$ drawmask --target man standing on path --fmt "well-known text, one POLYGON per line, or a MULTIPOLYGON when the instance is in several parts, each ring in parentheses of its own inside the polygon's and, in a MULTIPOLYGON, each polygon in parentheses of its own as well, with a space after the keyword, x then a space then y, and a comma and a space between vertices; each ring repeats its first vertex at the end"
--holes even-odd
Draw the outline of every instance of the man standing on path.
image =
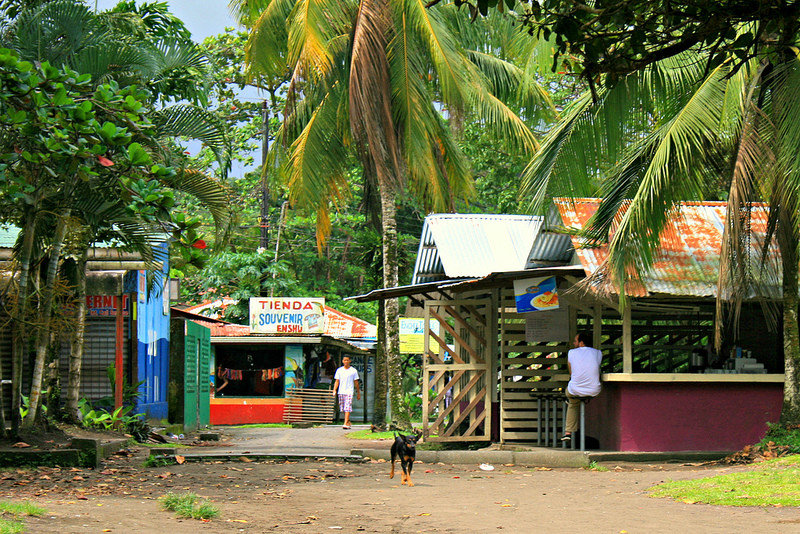
POLYGON ((570 380, 567 386, 566 395, 568 401, 567 418, 565 431, 562 441, 567 441, 571 439, 574 432, 578 430, 579 409, 582 398, 597 396, 601 391, 600 376, 600 366, 602 358, 602 354, 600 350, 591 347, 590 337, 587 333, 583 332, 576 335, 574 342, 576 348, 572 349, 568 352, 568 367, 570 374, 570 380))
POLYGON ((360 390, 358 373, 356 369, 351 366, 351 360, 349 356, 344 356, 342 360, 343 365, 336 370, 334 377, 333 395, 336 396, 338 391, 339 410, 344 413, 344 420, 343 429, 351 429, 350 417, 352 410, 352 402, 354 391, 359 401, 361 395, 360 390))

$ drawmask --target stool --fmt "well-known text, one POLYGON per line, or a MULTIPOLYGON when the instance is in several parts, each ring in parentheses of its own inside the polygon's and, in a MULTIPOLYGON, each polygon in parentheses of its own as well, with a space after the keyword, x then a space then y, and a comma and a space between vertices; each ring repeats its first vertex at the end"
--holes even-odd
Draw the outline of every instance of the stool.
MULTIPOLYGON (((580 401, 580 418, 579 422, 580 444, 580 451, 585 452, 585 405, 594 397, 574 397, 580 401)), ((566 428, 566 412, 568 409, 569 399, 566 399, 567 409, 565 409, 564 422, 564 428, 566 428)), ((572 449, 576 448, 575 440, 573 435, 573 439, 570 440, 572 449)))

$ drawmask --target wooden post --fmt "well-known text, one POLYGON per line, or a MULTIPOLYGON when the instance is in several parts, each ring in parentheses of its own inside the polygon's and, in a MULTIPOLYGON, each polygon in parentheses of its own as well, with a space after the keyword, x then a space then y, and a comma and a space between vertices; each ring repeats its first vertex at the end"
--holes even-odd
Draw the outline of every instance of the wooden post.
POLYGON ((594 307, 592 323, 593 327, 593 347, 601 351, 602 339, 602 304, 598 304, 594 307))
MULTIPOLYGON (((430 345, 430 312, 426 302, 424 306, 424 316, 422 368, 422 419, 423 441, 427 440, 429 433, 428 429, 429 419, 429 392, 430 386, 429 376, 427 368, 428 362, 428 353, 430 345)), ((439 387, 435 384, 433 385, 439 387)))
POLYGON ((116 329, 115 374, 115 408, 121 407, 123 402, 123 357, 124 335, 124 323, 123 319, 124 305, 124 299, 125 295, 121 292, 118 297, 116 313, 116 329))
POLYGON ((623 373, 633 373, 633 358, 632 335, 632 308, 631 303, 628 303, 624 309, 622 314, 623 324, 623 373))

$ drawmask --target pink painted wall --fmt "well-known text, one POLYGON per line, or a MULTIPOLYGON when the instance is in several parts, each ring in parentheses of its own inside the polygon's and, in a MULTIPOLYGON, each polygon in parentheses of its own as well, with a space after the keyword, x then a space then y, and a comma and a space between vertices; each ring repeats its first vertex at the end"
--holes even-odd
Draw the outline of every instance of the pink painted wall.
POLYGON ((598 438, 602 450, 637 451, 715 451, 738 450, 763 438, 767 428, 765 423, 779 420, 782 401, 782 383, 743 384, 735 383, 692 383, 680 382, 660 383, 605 382, 601 394, 586 406, 587 435, 598 438))

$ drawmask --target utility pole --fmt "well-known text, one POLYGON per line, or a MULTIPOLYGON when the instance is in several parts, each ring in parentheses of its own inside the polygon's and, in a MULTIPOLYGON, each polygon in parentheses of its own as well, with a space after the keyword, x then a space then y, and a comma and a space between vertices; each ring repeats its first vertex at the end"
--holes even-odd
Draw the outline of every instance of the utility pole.
POLYGON ((266 98, 262 104, 262 140, 261 161, 262 165, 261 174, 261 201, 260 224, 260 235, 259 248, 266 250, 269 245, 269 188, 267 163, 267 159, 269 147, 269 107, 266 98))

